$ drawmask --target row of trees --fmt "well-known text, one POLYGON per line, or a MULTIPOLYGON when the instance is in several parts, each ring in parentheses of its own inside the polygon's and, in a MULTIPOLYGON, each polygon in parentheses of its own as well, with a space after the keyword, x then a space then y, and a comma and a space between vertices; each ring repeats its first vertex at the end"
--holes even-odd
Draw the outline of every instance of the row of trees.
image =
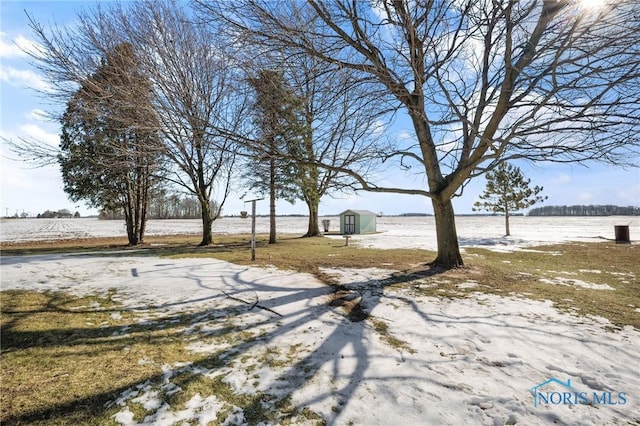
POLYGON ((278 2, 258 0, 176 2, 151 0, 97 7, 83 13, 74 28, 46 28, 32 22, 41 48, 31 56, 55 89, 55 95, 67 108, 59 158, 69 193, 106 205, 108 200, 79 192, 76 164, 91 161, 92 179, 131 219, 131 243, 141 240, 149 188, 162 180, 191 193, 200 202, 203 225, 202 245, 211 243, 211 227, 232 188, 252 188, 269 196, 274 214, 274 198, 303 199, 309 209, 309 236, 318 234, 317 214, 320 198, 336 190, 352 189, 423 196, 431 200, 435 217, 438 251, 435 263, 449 267, 462 265, 451 198, 461 194, 469 181, 511 160, 582 162, 597 160, 617 165, 633 163, 638 154, 640 117, 640 24, 636 0, 618 0, 600 8, 586 8, 577 0, 513 0, 377 1, 319 0, 278 2), (408 124, 412 137, 395 137, 385 131, 392 122, 408 124), (396 170, 405 170, 411 178, 404 181, 385 179, 396 170), (210 206, 212 198, 218 200, 217 211, 210 206), (237 169, 247 170, 241 181, 237 169))
MULTIPOLYGON (((73 29, 45 28, 32 21, 32 26, 42 46, 37 52, 31 52, 37 66, 56 87, 56 96, 67 105, 62 118, 62 142, 54 157, 61 166, 66 191, 74 201, 84 200, 106 211, 123 210, 131 245, 143 241, 145 218, 153 216, 149 204, 150 195, 169 186, 180 188, 198 200, 203 226, 201 246, 210 244, 212 226, 233 186, 269 195, 272 215, 271 242, 275 242, 275 199, 304 200, 310 211, 307 236, 320 235, 317 216, 320 198, 333 191, 349 189, 352 184, 334 170, 321 170, 316 162, 354 168, 373 151, 364 144, 374 145, 374 116, 367 113, 368 92, 363 91, 345 92, 342 87, 348 76, 338 69, 326 70, 315 61, 304 60, 283 62, 283 58, 266 55, 257 64, 254 56, 248 59, 238 44, 231 50, 215 24, 193 21, 190 10, 182 3, 149 1, 92 10, 81 15, 82 26, 73 29)), ((22 151, 28 156, 38 151, 28 147, 22 151)))
POLYGON ((79 212, 71 213, 71 211, 67 209, 61 209, 56 211, 48 210, 42 213, 37 214, 36 218, 79 218, 80 216, 79 212))
POLYGON ((528 213, 529 216, 617 216, 640 216, 640 207, 636 206, 595 205, 575 205, 569 206, 563 205, 559 206, 553 205, 555 206, 547 206, 531 209, 528 213))
MULTIPOLYGON (((166 189, 161 189, 153 194, 148 201, 148 206, 146 210, 146 215, 147 219, 200 219, 202 214, 200 203, 196 197, 174 193, 169 193, 166 189)), ((106 210, 100 211, 99 218, 107 220, 120 219, 125 219, 122 209, 106 210)), ((211 207, 212 211, 219 211, 220 209, 215 200, 211 200, 211 207)))

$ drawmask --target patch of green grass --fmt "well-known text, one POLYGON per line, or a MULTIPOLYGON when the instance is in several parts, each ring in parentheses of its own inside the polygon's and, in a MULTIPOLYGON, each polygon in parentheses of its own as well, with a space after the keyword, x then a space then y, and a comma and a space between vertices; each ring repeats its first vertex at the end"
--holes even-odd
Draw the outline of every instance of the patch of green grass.
POLYGON ((133 421, 138 423, 142 423, 147 415, 149 414, 149 411, 145 408, 143 404, 136 402, 127 402, 127 406, 133 415, 133 421))
POLYGON ((290 347, 287 354, 287 357, 292 358, 297 355, 302 346, 302 343, 298 343, 291 346, 290 347))
POLYGON ((258 358, 257 357, 257 361, 266 365, 270 368, 282 368, 290 365, 290 359, 283 356, 279 348, 271 346, 266 349, 263 355, 258 358))
POLYGON ((307 407, 306 407, 302 409, 301 414, 304 419, 312 421, 315 421, 316 426, 322 426, 326 425, 326 421, 319 415, 307 407))
POLYGON ((176 377, 171 381, 181 387, 181 391, 173 394, 169 400, 170 405, 182 409, 193 395, 200 394, 203 398, 207 395, 215 395, 218 400, 224 403, 224 408, 218 413, 215 424, 222 424, 228 421, 228 417, 239 408, 243 411, 245 420, 248 424, 271 423, 280 423, 281 418, 286 418, 294 411, 289 397, 280 398, 264 393, 258 392, 254 394, 248 394, 236 393, 229 384, 224 381, 224 376, 220 375, 210 379, 200 374, 185 372, 176 377))

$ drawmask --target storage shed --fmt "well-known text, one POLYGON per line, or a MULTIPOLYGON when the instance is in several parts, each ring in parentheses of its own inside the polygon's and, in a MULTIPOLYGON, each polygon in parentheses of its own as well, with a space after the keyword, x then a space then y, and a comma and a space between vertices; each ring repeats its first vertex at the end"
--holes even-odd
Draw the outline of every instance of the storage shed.
POLYGON ((376 213, 365 210, 347 210, 339 214, 340 220, 340 233, 344 235, 374 233, 376 232, 376 213))

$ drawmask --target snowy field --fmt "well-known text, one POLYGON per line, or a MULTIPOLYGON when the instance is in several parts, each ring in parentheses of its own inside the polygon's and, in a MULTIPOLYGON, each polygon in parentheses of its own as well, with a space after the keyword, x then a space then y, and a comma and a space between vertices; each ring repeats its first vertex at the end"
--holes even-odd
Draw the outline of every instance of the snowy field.
MULTIPOLYGON (((130 359, 134 363, 157 363, 163 372, 161 383, 142 382, 121 394, 113 403, 121 407, 114 420, 121 425, 137 424, 126 403, 140 403, 148 410, 144 425, 205 424, 215 418, 222 404, 215 396, 198 394, 181 407, 170 407, 159 396, 179 391, 173 379, 186 371, 222 378, 238 393, 262 392, 277 397, 291 396, 291 404, 300 409, 307 407, 322 416, 329 425, 538 425, 555 424, 590 425, 640 424, 640 331, 628 327, 616 332, 607 331, 608 320, 595 317, 586 318, 557 311, 549 302, 476 293, 471 298, 427 297, 414 290, 427 282, 409 286, 385 286, 393 271, 378 269, 325 269, 345 286, 362 294, 368 313, 388 326, 388 333, 408 343, 398 348, 388 344, 370 321, 352 322, 327 302, 331 289, 310 275, 274 269, 240 266, 214 259, 171 259, 60 254, 1 258, 2 289, 59 290, 79 295, 104 294, 113 289, 123 309, 140 313, 149 325, 174 313, 192 314, 192 324, 182 330, 188 350, 215 355, 227 361, 224 367, 210 369, 183 363, 168 366, 155 359, 130 359), (212 340, 210 335, 223 327, 262 336, 251 343, 212 340), (536 404, 534 398, 534 391, 542 392, 575 403, 536 404), (227 296, 254 302, 273 311, 254 309, 227 296)), ((639 236, 638 218, 512 218, 512 237, 504 239, 502 218, 458 218, 459 235, 463 246, 477 245, 499 249, 565 241, 600 241, 614 238, 613 225, 631 225, 631 238, 639 236)), ((2 222, 2 241, 124 235, 121 223, 83 219, 54 221, 38 220, 2 222)), ((378 218, 379 234, 353 237, 358 244, 379 247, 411 247, 434 248, 433 218, 378 218)), ((148 233, 198 233, 197 221, 151 221, 148 233)), ((239 219, 222 219, 214 225, 217 233, 246 232, 251 222, 239 219)), ((280 218, 280 232, 299 233, 306 229, 305 219, 280 218)), ((247 424, 242 408, 236 406, 225 424, 247 424)), ((606 261, 594 258, 594 269, 606 274, 606 261)), ((637 282, 640 278, 629 272, 619 278, 637 282)), ((259 221, 259 232, 266 232, 266 218, 259 221)), ((458 285, 472 287, 478 284, 470 281, 458 285)), ((331 218, 333 231, 337 228, 337 218, 331 218)), ((293 424, 303 423, 300 417, 293 417, 293 424)))
MULTIPOLYGON (((461 246, 481 246, 501 251, 526 246, 571 241, 589 242, 615 239, 614 225, 629 225, 631 239, 640 237, 640 217, 514 217, 510 219, 512 237, 504 237, 504 217, 458 217, 456 223, 461 246)), ((94 219, 30 219, 26 220, 7 220, 0 222, 0 242, 17 242, 102 237, 127 237, 124 221, 105 221, 94 219)), ((434 217, 378 217, 377 222, 377 234, 356 236, 352 240, 363 246, 379 248, 418 248, 436 250, 434 217)), ((198 235, 201 231, 201 222, 197 220, 150 220, 147 225, 146 236, 191 234, 198 235)), ((214 235, 250 233, 251 227, 250 219, 226 217, 213 222, 214 235)), ((307 231, 307 219, 303 217, 281 217, 277 219, 278 233, 303 234, 307 231)), ((256 233, 269 233, 269 221, 267 217, 258 217, 256 223, 256 233)), ((339 217, 321 217, 320 220, 330 219, 330 231, 337 232, 339 228, 339 217)))

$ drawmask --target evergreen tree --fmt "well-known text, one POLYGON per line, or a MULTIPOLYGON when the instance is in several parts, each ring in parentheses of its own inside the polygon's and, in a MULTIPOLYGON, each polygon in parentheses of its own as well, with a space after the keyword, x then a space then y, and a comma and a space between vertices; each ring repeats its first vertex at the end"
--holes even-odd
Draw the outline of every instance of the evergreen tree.
POLYGON ((257 76, 248 80, 256 92, 254 122, 257 128, 259 143, 255 146, 250 148, 253 164, 247 177, 250 182, 250 188, 261 193, 269 192, 270 214, 270 229, 269 244, 276 244, 276 199, 280 198, 292 202, 299 197, 299 190, 304 184, 302 178, 305 174, 301 168, 305 166, 297 163, 279 153, 288 153, 297 158, 305 152, 302 148, 304 129, 301 118, 303 105, 286 82, 281 72, 274 70, 260 70, 257 76))
POLYGON ((505 216, 505 224, 506 236, 510 236, 509 219, 510 213, 529 207, 539 202, 544 201, 547 197, 538 195, 544 188, 537 186, 530 188, 530 179, 525 179, 519 168, 507 163, 502 163, 493 171, 491 171, 486 174, 487 185, 484 193, 479 196, 480 200, 474 203, 473 211, 483 210, 498 213, 503 213, 505 216))
POLYGON ((129 244, 134 245, 143 242, 147 214, 148 196, 153 183, 152 172, 157 162, 160 143, 154 132, 145 129, 153 128, 154 118, 147 108, 140 108, 149 92, 148 81, 138 73, 135 55, 131 45, 123 43, 116 46, 106 57, 93 75, 88 78, 70 101, 61 120, 62 130, 58 161, 61 167, 65 191, 73 201, 86 200, 91 206, 106 210, 119 210, 124 213, 129 244))

